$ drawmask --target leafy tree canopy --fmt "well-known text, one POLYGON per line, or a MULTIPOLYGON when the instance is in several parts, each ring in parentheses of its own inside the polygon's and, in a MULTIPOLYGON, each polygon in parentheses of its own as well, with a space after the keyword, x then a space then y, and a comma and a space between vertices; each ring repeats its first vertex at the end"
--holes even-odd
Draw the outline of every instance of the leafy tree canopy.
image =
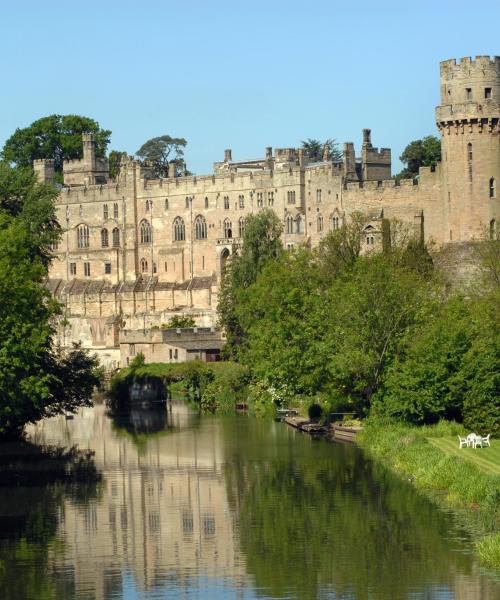
POLYGON ((427 136, 421 139, 413 141, 407 145, 400 157, 401 162, 406 166, 398 175, 397 178, 413 178, 417 176, 421 166, 435 166, 441 159, 441 147, 440 140, 434 136, 427 136))
POLYGON ((162 325, 162 329, 186 328, 191 328, 196 326, 196 322, 192 317, 188 316, 184 316, 174 315, 169 321, 168 323, 162 325))
POLYGON ((319 162, 323 160, 325 146, 328 146, 331 160, 336 161, 342 161, 342 154, 335 139, 331 138, 326 139, 323 143, 317 139, 307 138, 309 139, 301 141, 301 146, 306 152, 306 154, 311 162, 319 162))
POLYGON ((6 142, 1 153, 3 159, 20 167, 31 167, 33 160, 44 158, 54 158, 56 172, 62 173, 63 160, 82 158, 82 133, 89 132, 95 134, 96 146, 96 156, 104 158, 111 134, 109 130, 101 129, 97 121, 87 117, 76 115, 51 115, 34 121, 31 125, 25 128, 18 128, 6 142))
POLYGON ((80 405, 89 402, 92 389, 98 382, 96 360, 78 348, 62 355, 53 344, 53 321, 58 312, 58 306, 43 285, 46 278, 49 259, 49 246, 58 240, 59 233, 55 225, 53 198, 57 191, 51 186, 37 184, 34 175, 27 170, 12 168, 1 162, 0 167, 0 295, 0 436, 17 435, 27 422, 33 422, 43 417, 74 410, 80 405))
POLYGON ((225 330, 228 342, 226 349, 227 353, 232 356, 236 355, 237 349, 243 342, 244 332, 236 312, 236 307, 239 301, 239 297, 256 279, 258 275, 269 261, 275 260, 284 252, 281 240, 282 224, 276 214, 271 209, 264 209, 255 215, 251 215, 246 219, 243 240, 243 247, 239 255, 233 255, 232 259, 223 275, 219 297, 218 311, 220 324, 225 330))
POLYGON ((112 150, 109 154, 108 158, 109 162, 109 175, 111 179, 116 179, 119 173, 121 161, 128 156, 127 152, 123 151, 112 150))
POLYGON ((153 167, 153 173, 155 177, 163 177, 168 175, 168 166, 171 162, 175 164, 179 170, 183 164, 184 149, 188 142, 183 138, 174 138, 168 135, 164 135, 147 140, 135 154, 141 159, 150 162, 153 167))

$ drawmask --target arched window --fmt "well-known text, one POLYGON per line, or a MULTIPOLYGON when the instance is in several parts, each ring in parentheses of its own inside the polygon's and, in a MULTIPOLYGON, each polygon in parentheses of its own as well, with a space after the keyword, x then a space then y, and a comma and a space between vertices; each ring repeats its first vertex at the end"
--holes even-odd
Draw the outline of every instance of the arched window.
POLYGON ((224 209, 227 210, 229 209, 229 198, 228 196, 224 196, 224 209))
POLYGON ((331 230, 335 230, 339 229, 339 217, 337 216, 332 216, 331 219, 330 223, 331 227, 331 230))
POLYGON ((147 198, 145 205, 145 211, 148 212, 150 211, 151 205, 151 201, 148 199, 147 198))
POLYGON ((120 232, 118 228, 116 227, 115 227, 112 232, 112 243, 113 247, 119 247, 120 245, 120 232))
POLYGON ((83 215, 83 207, 81 204, 79 207, 79 216, 82 217, 83 215))
POLYGON ((151 225, 150 225, 149 221, 145 220, 141 220, 140 227, 140 243, 143 244, 147 244, 151 243, 152 239, 151 225))
POLYGON ((244 217, 240 217, 239 222, 239 237, 242 238, 243 238, 245 230, 245 221, 244 217))
POLYGON ((206 220, 203 216, 199 215, 195 220, 195 239, 199 240, 208 238, 207 237, 207 225, 206 220))
POLYGON ((223 227, 224 225, 224 237, 227 238, 232 238, 232 225, 230 220, 229 219, 225 219, 224 222, 223 227))
POLYGON ((167 197, 165 200, 165 210, 169 210, 169 200, 167 197))
POLYGON ((209 201, 208 197, 205 197, 205 207, 206 209, 209 208, 209 201))
POLYGON ((468 161, 472 161, 473 158, 472 143, 468 143, 467 147, 467 151, 468 161))
POLYGON ((144 258, 142 258, 140 262, 140 267, 141 273, 147 273, 148 271, 148 263, 146 259, 144 258))
POLYGON ((188 208, 189 208, 190 202, 191 202, 191 198, 187 196, 185 199, 185 207, 188 208))
POLYGON ((322 232, 323 230, 323 217, 321 214, 317 216, 317 232, 322 232))
POLYGON ((118 203, 114 203, 113 208, 113 213, 114 219, 118 219, 119 215, 119 210, 118 203))
POLYGON ((292 215, 288 214, 286 218, 286 230, 287 234, 292 234, 294 227, 293 229, 294 222, 293 224, 293 219, 292 215))
POLYGON ((109 242, 108 231, 105 227, 101 231, 101 246, 104 248, 109 246, 109 242))
POLYGON ((297 215, 296 222, 296 233, 303 233, 303 220, 301 216, 299 215, 297 215))
POLYGON ((173 224, 174 240, 175 241, 184 241, 185 239, 185 225, 183 219, 180 217, 176 217, 173 224))
POLYGON ((77 226, 77 244, 78 248, 89 248, 89 230, 88 226, 84 225, 77 226))
POLYGON ((496 198, 496 183, 495 178, 491 177, 489 183, 489 197, 492 198, 496 198))
POLYGON ((239 208, 242 209, 244 208, 244 195, 239 195, 238 199, 239 201, 239 208))
POLYGON ((108 204, 104 204, 103 207, 103 216, 104 220, 107 220, 109 215, 108 212, 108 204))

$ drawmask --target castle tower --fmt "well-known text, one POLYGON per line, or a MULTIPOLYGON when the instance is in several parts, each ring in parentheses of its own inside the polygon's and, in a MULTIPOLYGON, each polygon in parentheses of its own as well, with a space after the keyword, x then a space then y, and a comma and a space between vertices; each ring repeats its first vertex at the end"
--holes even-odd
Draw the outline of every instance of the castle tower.
POLYGON ((52 159, 38 159, 33 161, 33 166, 34 172, 39 182, 43 183, 47 183, 54 184, 55 180, 55 161, 52 159))
POLYGON ((94 134, 88 132, 86 133, 82 133, 83 151, 83 160, 91 171, 95 170, 96 144, 94 134))
POLYGON ((441 136, 443 183, 443 213, 444 231, 443 242, 465 241, 480 238, 500 220, 500 139, 499 130, 500 108, 500 57, 479 56, 474 59, 467 57, 458 61, 451 59, 440 63, 441 105, 436 108, 436 120, 441 136))

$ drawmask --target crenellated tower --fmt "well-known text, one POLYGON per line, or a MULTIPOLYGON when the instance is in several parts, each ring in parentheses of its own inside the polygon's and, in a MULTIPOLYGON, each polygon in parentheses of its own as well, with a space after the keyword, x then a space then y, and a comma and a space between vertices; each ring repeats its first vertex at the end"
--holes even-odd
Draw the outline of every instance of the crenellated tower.
POLYGON ((500 180, 500 57, 478 56, 474 60, 467 56, 458 62, 454 59, 440 62, 440 73, 441 105, 436 108, 436 122, 441 135, 443 182, 443 221, 444 227, 443 242, 464 241, 481 238, 488 228, 494 228, 498 222, 500 214, 499 186, 500 180))

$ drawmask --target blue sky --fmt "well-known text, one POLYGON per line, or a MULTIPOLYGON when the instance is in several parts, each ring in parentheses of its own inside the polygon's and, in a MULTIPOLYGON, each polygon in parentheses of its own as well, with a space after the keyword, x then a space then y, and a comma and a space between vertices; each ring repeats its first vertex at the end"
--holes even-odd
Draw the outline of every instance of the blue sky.
POLYGON ((18 0, 2 3, 0 22, 0 51, 3 92, 0 96, 0 145, 19 127, 28 126, 33 120, 46 115, 75 113, 92 117, 113 132, 110 148, 134 153, 149 137, 165 134, 187 138, 186 158, 190 169, 198 174, 209 172, 213 162, 222 158, 225 147, 233 148, 233 159, 263 156, 265 146, 297 146, 307 137, 353 141, 359 150, 362 127, 371 127, 373 144, 392 148, 395 160, 409 141, 435 132, 434 109, 439 97, 439 60, 478 54, 500 54, 495 24, 500 22, 500 1, 483 0, 476 4, 466 1, 375 2, 254 0, 247 2, 216 0, 151 1, 108 0, 79 2, 18 0))

